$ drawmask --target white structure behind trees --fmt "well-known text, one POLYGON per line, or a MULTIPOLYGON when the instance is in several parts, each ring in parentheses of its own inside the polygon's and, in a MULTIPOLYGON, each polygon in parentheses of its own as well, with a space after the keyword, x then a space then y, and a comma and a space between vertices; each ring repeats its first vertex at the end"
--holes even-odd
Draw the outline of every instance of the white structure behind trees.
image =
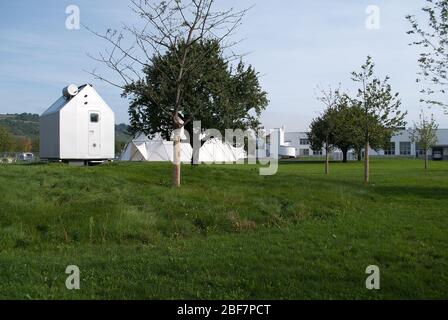
MULTIPOLYGON (((408 130, 403 128, 401 131, 392 137, 388 148, 377 150, 370 150, 370 156, 397 157, 424 157, 424 151, 420 148, 418 143, 411 142, 411 138, 408 130)), ((307 132, 285 132, 285 142, 295 148, 298 158, 317 156, 325 156, 325 150, 321 150, 313 151, 310 145, 307 132)), ((429 159, 433 158, 435 160, 448 160, 448 129, 438 129, 436 133, 437 137, 437 144, 429 150, 429 159)), ((333 159, 338 160, 342 159, 342 152, 336 149, 332 153, 333 159)), ((355 160, 357 156, 353 150, 349 150, 349 160, 355 160)))

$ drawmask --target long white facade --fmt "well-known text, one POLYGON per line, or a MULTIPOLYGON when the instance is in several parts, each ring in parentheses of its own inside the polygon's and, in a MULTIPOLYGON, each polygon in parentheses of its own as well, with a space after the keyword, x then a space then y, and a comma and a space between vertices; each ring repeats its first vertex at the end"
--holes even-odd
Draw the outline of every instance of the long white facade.
MULTIPOLYGON (((424 151, 419 149, 417 144, 411 142, 408 130, 403 130, 392 137, 389 149, 385 150, 370 150, 371 156, 410 157, 424 156, 424 151)), ((285 143, 295 148, 296 150, 297 157, 304 157, 325 155, 325 150, 313 151, 310 145, 307 132, 285 132, 285 143)), ((430 150, 429 155, 430 156, 437 160, 448 160, 448 129, 440 129, 437 131, 438 143, 430 150)), ((338 159, 343 157, 340 150, 334 150, 332 153, 334 158, 338 159)), ((349 159, 353 159, 356 157, 355 153, 351 150, 348 156, 349 159)))

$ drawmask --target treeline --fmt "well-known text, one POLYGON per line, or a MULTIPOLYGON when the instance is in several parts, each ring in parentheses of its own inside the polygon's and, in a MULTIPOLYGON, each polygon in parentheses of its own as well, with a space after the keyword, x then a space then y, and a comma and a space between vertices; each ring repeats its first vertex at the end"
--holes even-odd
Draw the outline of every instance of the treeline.
POLYGON ((0 127, 7 128, 12 135, 25 137, 32 138, 39 135, 39 115, 35 114, 25 113, 20 114, 14 114, 0 115, 0 127))
POLYGON ((400 110, 401 104, 399 94, 392 91, 388 76, 381 78, 375 75, 375 66, 370 55, 359 71, 351 73, 351 79, 358 88, 354 94, 344 92, 339 88, 320 89, 318 100, 323 103, 326 107, 321 116, 313 120, 309 137, 313 150, 326 150, 326 159, 325 172, 329 174, 329 155, 333 149, 337 148, 343 151, 345 161, 347 161, 347 154, 350 149, 355 150, 359 158, 364 157, 364 181, 369 183, 369 150, 385 149, 390 142, 393 134, 406 125, 404 119, 407 113, 400 110))
POLYGON ((16 136, 12 135, 9 130, 3 127, 0 127, 0 153, 5 153, 28 152, 39 152, 39 141, 38 137, 28 138, 30 137, 16 136))

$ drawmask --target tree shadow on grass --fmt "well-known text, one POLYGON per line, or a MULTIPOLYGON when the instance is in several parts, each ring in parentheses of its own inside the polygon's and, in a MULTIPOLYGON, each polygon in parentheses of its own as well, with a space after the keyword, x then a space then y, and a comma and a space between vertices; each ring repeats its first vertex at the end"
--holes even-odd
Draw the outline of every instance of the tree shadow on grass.
MULTIPOLYGON (((325 160, 281 160, 279 163, 279 164, 284 165, 314 165, 318 164, 324 166, 325 164, 325 160)), ((341 161, 332 160, 331 159, 330 164, 341 164, 358 163, 356 162, 351 162, 345 163, 341 161)))
POLYGON ((388 197, 409 198, 415 197, 424 199, 439 200, 448 200, 448 188, 444 187, 430 186, 427 187, 423 186, 377 186, 371 189, 371 191, 382 196, 388 197))

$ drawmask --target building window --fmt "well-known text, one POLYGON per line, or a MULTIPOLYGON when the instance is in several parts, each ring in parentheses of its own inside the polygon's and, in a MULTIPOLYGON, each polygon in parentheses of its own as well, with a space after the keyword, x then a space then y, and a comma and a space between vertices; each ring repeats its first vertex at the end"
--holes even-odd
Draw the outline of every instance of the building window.
POLYGON ((309 139, 300 139, 300 145, 309 145, 310 143, 309 139))
POLYGON ((313 155, 316 156, 322 156, 323 155, 323 151, 321 150, 317 150, 319 151, 313 151, 313 155))
POLYGON ((300 152, 300 156, 309 156, 310 154, 310 150, 308 149, 301 149, 300 152))
POLYGON ((94 123, 98 123, 99 121, 99 114, 97 113, 91 113, 90 116, 90 122, 94 123))
POLYGON ((416 143, 416 155, 419 156, 424 156, 426 155, 426 151, 421 143, 416 143))
POLYGON ((400 155, 404 156, 408 156, 411 155, 411 143, 409 142, 400 142, 400 155))
POLYGON ((396 155, 395 150, 395 142, 390 142, 390 143, 387 149, 385 151, 384 149, 384 154, 387 155, 392 155, 392 156, 396 155))

